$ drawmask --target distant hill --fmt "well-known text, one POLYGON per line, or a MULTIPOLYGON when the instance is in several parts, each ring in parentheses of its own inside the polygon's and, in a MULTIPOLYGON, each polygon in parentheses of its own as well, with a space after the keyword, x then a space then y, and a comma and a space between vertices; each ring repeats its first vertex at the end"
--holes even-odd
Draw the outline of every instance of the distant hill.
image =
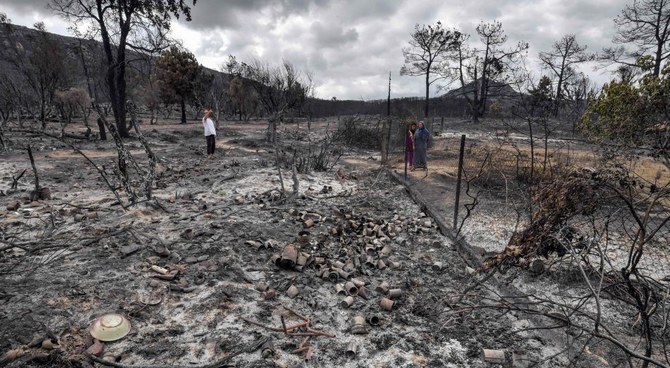
MULTIPOLYGON (((47 32, 50 42, 54 42, 63 52, 65 58, 64 63, 67 69, 68 78, 63 86, 64 88, 77 87, 86 88, 91 96, 101 102, 108 102, 105 80, 106 64, 102 44, 94 40, 65 36, 47 32)), ((5 24, 0 26, 0 77, 6 77, 20 84, 22 77, 16 67, 10 60, 15 57, 11 48, 18 48, 26 54, 24 60, 28 60, 36 51, 39 46, 40 31, 20 25, 5 24)), ((127 54, 128 66, 127 71, 128 87, 132 89, 148 79, 151 71, 152 56, 128 49, 127 54)), ((205 67, 205 73, 212 75, 222 75, 225 83, 223 87, 227 89, 230 79, 230 75, 205 67)))
MULTIPOLYGON (((78 87, 85 88, 96 101, 103 102, 109 101, 105 78, 106 64, 101 43, 97 41, 47 33, 51 41, 57 44, 63 52, 68 73, 68 79, 62 88, 78 87)), ((0 78, 7 78, 21 85, 23 76, 10 61, 12 47, 20 47, 25 53, 26 58, 33 54, 38 46, 40 31, 25 26, 5 24, 0 27, 0 78)), ((386 115, 387 109, 386 100, 337 100, 313 98, 309 100, 309 105, 299 114, 302 116, 321 117, 345 115, 386 115)), ((143 93, 142 84, 147 82, 151 71, 152 56, 127 49, 128 58, 127 81, 129 90, 136 89, 139 94, 143 93)), ((431 115, 436 116, 466 118, 467 106, 460 95, 465 88, 452 91, 440 97, 431 98, 431 115)), ((421 116, 423 109, 423 99, 416 97, 398 97, 391 100, 391 114, 395 116, 421 116)), ((232 75, 206 68, 204 73, 221 76, 222 83, 216 87, 227 92, 232 75)), ((512 89, 508 85, 505 90, 512 89)))

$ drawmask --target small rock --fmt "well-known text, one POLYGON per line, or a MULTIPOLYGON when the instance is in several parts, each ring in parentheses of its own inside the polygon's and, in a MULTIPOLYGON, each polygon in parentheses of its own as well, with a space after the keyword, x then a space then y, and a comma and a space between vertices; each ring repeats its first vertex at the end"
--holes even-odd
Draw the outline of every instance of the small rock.
POLYGON ((141 246, 138 244, 132 244, 130 245, 124 246, 120 248, 120 250, 122 258, 126 257, 140 250, 141 246))
POLYGON ((286 293, 289 298, 295 298, 300 292, 298 288, 294 285, 291 285, 288 289, 286 293))
POLYGON ((167 257, 169 256, 171 252, 170 251, 167 247, 160 245, 155 248, 155 252, 158 256, 163 257, 167 257))
POLYGON ((17 201, 12 201, 8 203, 6 208, 7 208, 8 211, 15 211, 19 209, 20 207, 20 203, 17 201))
POLYGON ((244 243, 244 244, 253 248, 258 248, 260 245, 260 243, 254 240, 246 240, 244 243))
POLYGON ((245 201, 244 197, 240 196, 238 196, 234 198, 234 203, 240 205, 245 203, 245 201))
POLYGON ((208 260, 211 257, 208 255, 202 255, 198 257, 197 256, 197 261, 199 262, 203 262, 208 260))
POLYGON ((187 240, 191 240, 194 238, 194 234, 193 229, 187 229, 179 235, 181 236, 181 237, 187 240))
POLYGON ((81 222, 85 220, 86 218, 86 216, 82 214, 76 214, 74 217, 74 221, 77 222, 81 222))
POLYGON ((32 201, 30 205, 33 207, 37 207, 41 204, 37 201, 32 201))
POLYGON ((101 356, 104 350, 104 344, 103 344, 99 341, 100 340, 94 339, 94 343, 89 347, 87 348, 86 352, 91 355, 97 356, 101 356))
POLYGON ((59 347, 57 342, 52 341, 54 340, 48 339, 46 339, 42 342, 41 347, 46 350, 51 350, 59 347))
POLYGON ((198 258, 193 256, 189 256, 184 259, 184 261, 185 263, 190 264, 194 264, 198 262, 198 258))

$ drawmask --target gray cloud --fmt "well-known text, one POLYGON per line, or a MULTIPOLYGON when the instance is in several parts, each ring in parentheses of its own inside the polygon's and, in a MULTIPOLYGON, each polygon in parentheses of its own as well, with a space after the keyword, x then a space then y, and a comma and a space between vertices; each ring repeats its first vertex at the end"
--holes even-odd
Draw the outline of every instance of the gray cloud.
POLYGON ((351 28, 344 30, 340 25, 335 25, 325 26, 322 22, 316 21, 310 26, 310 32, 314 35, 316 44, 320 47, 324 47, 326 48, 339 46, 346 43, 356 41, 358 37, 358 34, 355 28, 351 28))
MULTIPOLYGON (((31 12, 33 11, 47 13, 47 2, 43 0, 3 0, 1 6, 6 7, 14 11, 16 15, 21 15, 16 13, 31 12)), ((4 10, 0 10, 2 12, 8 12, 4 10)))
POLYGON ((319 6, 327 4, 329 0, 319 0, 315 1, 305 0, 249 0, 199 1, 196 6, 192 7, 192 22, 181 22, 189 28, 205 30, 214 28, 223 29, 235 29, 244 28, 247 23, 255 23, 260 13, 274 22, 278 22, 285 19, 290 16, 304 13, 314 6, 319 6))
MULTIPOLYGON (((423 0, 419 2, 407 0, 199 0, 192 10, 192 23, 179 19, 174 25, 174 33, 207 67, 218 68, 231 53, 242 61, 257 57, 271 63, 287 60, 304 70, 311 71, 319 87, 317 93, 323 97, 376 99, 385 97, 389 71, 393 73, 392 96, 417 96, 423 93, 422 79, 417 77, 402 77, 397 74, 403 62, 401 48, 406 47, 415 24, 432 24, 439 20, 447 27, 455 27, 468 34, 476 41, 475 28, 481 21, 500 20, 503 24, 510 46, 523 39, 531 44, 528 53, 529 65, 536 67, 538 76, 543 71, 538 68, 537 54, 550 48, 553 42, 568 33, 575 33, 579 42, 588 45, 589 51, 597 51, 610 44, 614 31, 613 19, 630 0, 501 0, 494 3, 482 0, 423 0)), ((5 12, 17 23, 31 26, 39 14, 50 20, 56 19, 44 7, 45 1, 27 0, 4 0, 0 6, 0 11, 5 12)), ((588 67, 581 68, 601 83, 609 79, 608 75, 593 71, 588 67)), ((66 28, 61 24, 49 29, 58 32, 66 28)))

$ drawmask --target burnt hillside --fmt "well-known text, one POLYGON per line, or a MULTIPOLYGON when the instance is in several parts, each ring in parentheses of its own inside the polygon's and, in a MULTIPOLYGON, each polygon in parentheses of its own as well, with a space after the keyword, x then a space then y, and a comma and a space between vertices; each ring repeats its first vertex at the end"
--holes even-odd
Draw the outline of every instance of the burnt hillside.
MULTIPOLYGON (((54 55, 61 56, 65 70, 64 77, 59 82, 58 88, 63 89, 74 87, 85 88, 94 99, 101 102, 108 102, 105 80, 106 64, 104 52, 101 43, 95 40, 64 36, 48 32, 43 33, 39 30, 18 25, 4 24, 0 27, 0 42, 3 46, 0 50, 0 74, 22 88, 29 88, 26 73, 34 72, 34 64, 41 59, 52 59, 54 55), (56 52, 50 52, 44 48, 53 48, 56 52)), ((127 74, 128 82, 131 92, 141 93, 143 87, 149 80, 154 56, 128 49, 127 54, 128 65, 127 74)), ((223 76, 224 88, 228 88, 229 75, 204 67, 206 74, 223 76)))

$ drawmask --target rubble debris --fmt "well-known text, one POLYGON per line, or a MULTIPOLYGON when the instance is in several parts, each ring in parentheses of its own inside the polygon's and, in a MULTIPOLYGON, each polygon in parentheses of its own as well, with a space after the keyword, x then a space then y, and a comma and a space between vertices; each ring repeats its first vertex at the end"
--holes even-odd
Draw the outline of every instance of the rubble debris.
MULTIPOLYGON (((495 320, 472 344, 472 331, 458 331, 463 325, 455 322, 443 329, 464 347, 434 349, 445 342, 431 326, 442 295, 450 295, 463 281, 461 260, 446 247, 431 255, 444 262, 444 274, 425 272, 438 259, 427 256, 438 243, 434 224, 426 224, 421 209, 402 196, 404 190, 380 177, 373 185, 335 182, 332 173, 301 174, 301 191, 306 184, 337 196, 297 198, 294 202, 282 202, 274 175, 266 175, 263 157, 243 162, 244 181, 221 186, 221 165, 173 160, 174 170, 157 179, 154 194, 161 210, 151 202, 139 202, 129 216, 119 216, 121 209, 110 196, 92 185, 96 180, 81 175, 81 184, 58 195, 73 201, 65 204, 66 216, 59 212, 60 203, 54 203, 53 222, 63 230, 80 229, 83 239, 72 239, 75 246, 95 240, 101 247, 87 247, 68 257, 62 266, 55 262, 47 271, 65 279, 80 272, 83 280, 43 291, 35 301, 48 301, 51 308, 62 312, 55 317, 39 318, 60 331, 61 324, 84 320, 102 308, 126 312, 141 329, 113 349, 116 355, 102 351, 103 361, 116 362, 122 351, 123 365, 130 366, 169 364, 176 366, 195 366, 210 358, 235 350, 238 342, 253 340, 256 344, 272 333, 276 350, 271 345, 224 365, 249 366, 262 357, 273 361, 257 362, 253 366, 301 366, 297 359, 317 359, 315 365, 338 366, 349 364, 391 366, 407 366, 415 351, 422 361, 418 365, 439 366, 453 358, 454 365, 467 366, 478 357, 482 345, 499 346, 498 340, 490 340, 490 332, 504 325, 495 320), (290 303, 315 319, 309 323, 272 308, 282 302, 290 303), (105 266, 120 271, 103 281, 109 286, 99 290, 99 265, 90 261, 110 258, 105 266), (295 265, 287 269, 276 264, 288 243, 296 247, 295 265), (276 331, 267 331, 234 319, 238 314, 277 328, 280 313, 287 319, 276 331), (369 336, 353 335, 352 318, 359 314, 365 316, 369 336), (336 333, 341 340, 324 343, 306 327, 336 333), (113 230, 129 226, 143 242, 127 234, 106 238, 113 230), (134 243, 149 246, 147 251, 128 252, 125 260, 120 255, 134 243), (292 283, 301 290, 293 301, 284 294, 292 283), (377 304, 382 296, 388 297, 392 312, 385 312, 377 304), (388 290, 402 287, 405 295, 394 302, 388 290), (97 222, 71 223, 77 213, 91 220, 99 215, 97 222), (354 301, 349 309, 340 309, 338 303, 349 295, 354 301), (346 355, 361 362, 346 362, 343 351, 349 342, 352 347, 346 355), (81 194, 109 201, 87 203, 81 194), (180 236, 188 227, 197 243, 180 236), (180 192, 186 191, 182 201, 170 202, 180 192), (357 291, 348 295, 345 285, 353 284, 357 291), (205 254, 211 258, 206 264, 196 262, 205 254), (171 333, 173 325, 190 332, 171 333), (264 184, 261 188, 249 186, 249 181, 264 184), (212 179, 204 186, 200 180, 207 176, 212 179), (141 299, 133 291, 147 291, 141 299), (242 207, 232 204, 236 195, 242 207), (352 199, 341 195, 353 191, 352 199), (155 264, 163 273, 149 268, 155 264), (384 279, 382 290, 375 291, 384 279)), ((0 297, 11 297, 4 323, 20 325, 11 319, 20 317, 26 303, 0 291, 0 297)), ((69 349, 62 334, 64 356, 84 353, 93 341, 77 341, 79 350, 69 349)), ((51 204, 40 202, 40 206, 29 211, 47 220, 51 204)), ((18 214, 7 212, 3 225, 17 218, 27 224, 20 208, 18 214)), ((21 250, 6 251, 6 266, 21 250)), ((97 365, 96 360, 82 361, 81 366, 97 365)), ((169 163, 172 147, 164 150, 169 163)), ((19 198, 15 191, 5 201, 19 198)), ((43 277, 46 267, 35 274, 43 277)))
POLYGON ((344 284, 340 283, 335 285, 337 295, 345 296, 348 294, 344 286, 344 284))
POLYGON ((31 191, 29 197, 31 201, 48 200, 52 199, 51 193, 49 188, 45 187, 39 187, 41 188, 31 191))
POLYGON ((352 282, 350 281, 345 283, 344 287, 348 294, 349 295, 354 296, 358 294, 358 287, 352 282))
POLYGON ((330 333, 315 329, 311 327, 311 319, 285 306, 281 306, 287 311, 302 319, 302 322, 291 325, 287 325, 283 315, 280 317, 281 321, 281 327, 275 327, 267 326, 255 321, 243 317, 239 317, 244 321, 250 324, 275 332, 280 332, 289 337, 302 337, 303 339, 296 349, 292 351, 295 354, 303 354, 303 359, 307 361, 312 357, 312 348, 309 344, 310 338, 321 336, 325 337, 336 338, 335 334, 330 333))
POLYGON ((346 351, 345 349, 345 354, 347 358, 352 359, 356 357, 357 353, 357 347, 356 343, 352 341, 347 346, 346 351))
POLYGON ((126 257, 137 252, 138 251, 142 248, 139 244, 130 244, 132 245, 122 246, 120 249, 121 255, 122 257, 126 257))
POLYGON ((403 294, 403 290, 398 288, 394 289, 392 289, 388 290, 388 297, 391 299, 395 299, 400 298, 403 294))
POLYGON ((47 350, 51 350, 59 347, 58 341, 50 338, 46 338, 48 339, 43 340, 41 344, 41 348, 47 350))
POLYGON ((287 290, 286 293, 289 298, 294 298, 298 295, 300 291, 299 290, 295 285, 291 285, 287 290))
POLYGON ((366 334, 368 333, 368 329, 366 321, 364 317, 362 316, 355 316, 352 320, 351 333, 354 334, 366 334))
POLYGON ((379 315, 375 314, 372 314, 367 317, 367 321, 370 325, 375 326, 379 325, 381 320, 380 319, 379 315))
POLYGON ((194 237, 194 233, 193 229, 189 229, 191 228, 184 230, 180 235, 181 238, 188 240, 192 240, 194 237))
POLYGON ((272 340, 268 339, 260 348, 261 352, 261 357, 265 359, 271 358, 271 357, 275 355, 275 349, 272 340))
POLYGON ((20 348, 13 349, 6 352, 0 357, 0 364, 5 364, 20 358, 25 355, 25 351, 22 347, 18 347, 20 348))
POLYGON ((6 208, 9 211, 15 211, 19 209, 21 205, 20 204, 18 201, 11 201, 7 203, 6 208))
POLYGON ((360 286, 357 290, 357 295, 361 297, 366 300, 370 299, 369 298, 369 290, 364 286, 360 286))
POLYGON ((155 265, 153 265, 149 268, 155 272, 156 272, 162 275, 168 275, 169 273, 169 271, 165 268, 155 265))
POLYGON ((297 263, 298 253, 296 246, 292 244, 287 244, 284 248, 282 253, 279 259, 279 266, 286 269, 293 269, 297 263))
POLYGON ((386 281, 382 281, 380 284, 375 287, 375 291, 382 294, 386 294, 389 292, 390 286, 388 282, 386 281))
POLYGON ((390 311, 393 309, 394 301, 390 299, 386 298, 382 298, 379 303, 379 304, 382 309, 386 311, 390 311))
POLYGON ((343 308, 348 308, 352 305, 354 301, 354 297, 352 296, 347 296, 340 302, 340 306, 343 308))
POLYGON ((154 249, 155 254, 159 256, 165 258, 170 256, 171 252, 167 247, 163 245, 158 245, 160 246, 156 246, 154 249))
POLYGON ((494 364, 506 364, 507 360, 506 358, 506 354, 505 350, 482 349, 482 359, 486 362, 494 364))
POLYGON ((119 314, 107 314, 100 317, 93 322, 89 328, 89 332, 91 336, 98 340, 107 342, 108 341, 116 341, 126 336, 129 332, 131 328, 130 322, 123 316, 119 314))
POLYGON ((102 343, 97 339, 93 339, 93 344, 87 348, 86 352, 91 355, 97 356, 101 356, 104 351, 104 344, 102 343))
POLYGON ((105 361, 110 362, 117 362, 119 359, 120 358, 116 355, 112 353, 105 353, 102 359, 105 361))
POLYGON ((530 271, 536 274, 540 274, 544 272, 545 268, 545 263, 543 260, 539 259, 534 259, 530 264, 530 271))

